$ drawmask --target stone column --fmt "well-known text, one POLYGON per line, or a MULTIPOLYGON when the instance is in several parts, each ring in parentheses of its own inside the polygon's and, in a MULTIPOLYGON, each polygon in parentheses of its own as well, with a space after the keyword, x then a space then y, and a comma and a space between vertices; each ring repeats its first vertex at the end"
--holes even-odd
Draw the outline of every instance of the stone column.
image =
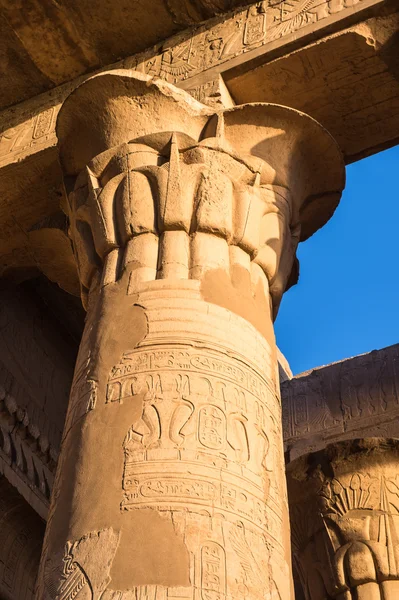
POLYGON ((334 444, 322 451, 304 456, 290 464, 288 468, 288 489, 290 505, 293 558, 294 565, 303 588, 305 600, 397 600, 399 593, 399 440, 371 438, 334 444))
POLYGON ((162 600, 292 599, 289 533, 276 353, 272 322, 283 291, 295 276, 295 250, 300 236, 307 236, 331 215, 344 184, 344 168, 336 143, 314 120, 291 109, 274 105, 247 105, 215 113, 172 86, 136 73, 122 71, 101 75, 86 82, 69 97, 60 112, 57 127, 61 160, 69 199, 70 226, 87 318, 75 374, 42 559, 38 599, 162 600))

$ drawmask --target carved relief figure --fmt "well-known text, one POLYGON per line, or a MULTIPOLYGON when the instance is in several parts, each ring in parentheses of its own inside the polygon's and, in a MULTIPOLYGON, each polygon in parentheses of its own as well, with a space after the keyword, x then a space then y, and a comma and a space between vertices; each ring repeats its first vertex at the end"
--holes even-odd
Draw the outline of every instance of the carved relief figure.
POLYGON ((91 600, 100 599, 110 580, 109 574, 117 547, 119 539, 119 534, 111 529, 108 529, 86 535, 77 542, 68 542, 65 547, 63 556, 57 555, 49 557, 44 566, 43 589, 39 588, 40 597, 46 600, 91 600))

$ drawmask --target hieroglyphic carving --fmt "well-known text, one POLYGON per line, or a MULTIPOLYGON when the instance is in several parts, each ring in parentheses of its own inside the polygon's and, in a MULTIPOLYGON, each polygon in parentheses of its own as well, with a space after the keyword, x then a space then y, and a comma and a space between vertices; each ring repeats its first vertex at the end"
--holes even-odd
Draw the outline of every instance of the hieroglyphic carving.
POLYGON ((260 599, 266 597, 268 590, 265 586, 265 580, 264 575, 268 569, 266 559, 267 555, 257 555, 251 547, 244 524, 241 522, 237 522, 236 527, 232 528, 230 532, 229 541, 239 560, 241 568, 239 580, 241 589, 244 597, 248 594, 248 588, 253 587, 257 590, 260 599))
POLYGON ((193 589, 181 587, 175 588, 168 588, 158 585, 147 585, 145 586, 140 586, 126 592, 110 590, 105 591, 100 600, 194 600, 193 589))
POLYGON ((209 541, 201 546, 201 574, 202 578, 201 585, 201 590, 202 600, 221 600, 225 598, 227 589, 226 582, 226 559, 224 549, 215 542, 209 541))
POLYGON ((282 395, 284 438, 288 448, 293 450, 293 454, 307 452, 306 448, 314 450, 314 444, 325 446, 325 439, 348 439, 362 436, 367 431, 368 435, 383 435, 395 437, 398 431, 399 397, 398 345, 387 348, 349 359, 303 374, 283 383, 281 387, 282 395))
MULTIPOLYGON (((211 521, 208 515, 188 512, 185 518, 188 531, 196 532, 192 539, 186 534, 186 542, 190 550, 192 566, 192 587, 166 587, 159 585, 138 586, 126 591, 119 591, 112 589, 112 584, 106 588, 118 543, 118 534, 109 529, 86 535, 76 542, 67 542, 63 556, 55 556, 47 561, 44 571, 44 590, 40 592, 44 600, 91 600, 97 597, 103 600, 136 600, 140 598, 158 600, 195 600, 198 593, 201 600, 240 600, 244 597, 253 600, 284 600, 275 585, 268 592, 267 574, 270 570, 268 563, 268 547, 264 537, 240 521, 234 520, 227 522, 218 515, 211 521), (204 539, 198 546, 197 536, 204 539)), ((180 519, 176 512, 174 518, 180 519)))
POLYGON ((60 103, 42 111, 31 117, 22 124, 6 130, 0 134, 0 167, 10 162, 10 154, 13 158, 13 160, 17 160, 19 156, 23 156, 29 152, 35 152, 43 148, 56 144, 55 127, 56 116, 60 107, 60 103))
MULTIPOLYGON (((190 61, 192 57, 193 37, 191 39, 179 46, 177 50, 169 49, 162 54, 161 58, 159 76, 166 80, 170 77, 176 80, 185 79, 195 67, 190 61)), ((149 72, 155 72, 155 66, 151 65, 149 72)))
POLYGON ((189 39, 174 45, 172 37, 169 41, 168 48, 164 53, 146 58, 144 54, 125 61, 125 66, 137 68, 151 75, 157 75, 175 84, 190 78, 215 66, 219 67, 231 59, 288 36, 310 25, 321 22, 329 16, 345 10, 353 10, 354 5, 362 2, 362 0, 340 0, 336 2, 321 0, 266 0, 254 3, 251 7, 236 11, 219 23, 215 19, 214 24, 197 27, 193 36, 189 39))
MULTIPOLYGON (((206 507, 212 505, 220 511, 241 516, 257 527, 263 528, 266 524, 265 509, 265 489, 270 489, 267 472, 273 470, 272 458, 268 459, 270 445, 273 453, 280 432, 272 417, 279 409, 279 400, 260 376, 243 365, 239 367, 230 359, 188 348, 176 346, 160 350, 142 351, 125 354, 120 363, 111 368, 106 403, 133 401, 135 395, 143 393, 142 413, 127 433, 124 443, 125 462, 123 478, 124 497, 121 506, 122 510, 130 510, 141 506, 174 507, 193 505, 206 507), (226 480, 220 478, 220 469, 229 474, 226 480), (161 472, 157 465, 161 459, 164 467, 161 472), (181 475, 195 471, 195 476, 181 475)), ((270 503, 277 522, 282 522, 282 505, 278 494, 273 494, 270 503)))
POLYGON ((55 590, 55 594, 54 596, 51 583, 48 584, 49 598, 53 598, 55 597, 60 600, 73 600, 77 597, 91 599, 92 595, 89 582, 80 566, 73 560, 73 556, 68 547, 66 554, 63 559, 64 563, 63 575, 64 580, 60 587, 55 590))
MULTIPOLYGON (((78 360, 77 367, 73 378, 72 385, 73 394, 77 404, 78 404, 77 409, 80 410, 80 405, 84 405, 84 411, 87 412, 94 409, 97 401, 97 382, 91 379, 89 375, 90 357, 90 353, 88 358, 84 357, 83 361, 78 360)), ((77 414, 74 419, 78 418, 77 414)))
POLYGON ((332 414, 329 404, 326 401, 327 390, 315 372, 314 377, 293 379, 293 386, 287 381, 282 384, 283 410, 284 439, 288 442, 293 438, 298 438, 324 430, 331 431, 336 431, 341 424, 340 414, 332 414))
POLYGON ((212 67, 219 65, 233 57, 262 45, 267 38, 267 17, 268 5, 267 1, 259 1, 248 9, 240 10, 231 13, 221 21, 216 19, 206 25, 195 28, 190 37, 182 42, 174 44, 174 37, 168 41, 166 50, 148 58, 143 54, 126 60, 124 66, 130 66, 132 62, 134 67, 150 75, 157 75, 172 83, 178 83, 212 67))
MULTIPOLYGON (((141 395, 143 408, 137 420, 128 432, 124 441, 124 457, 122 512, 151 507, 166 515, 171 514, 176 522, 185 514, 189 522, 182 526, 186 542, 193 551, 193 568, 200 578, 198 585, 204 598, 263 598, 267 588, 260 586, 261 569, 268 569, 268 547, 274 546, 274 560, 282 562, 283 550, 278 541, 283 519, 283 497, 280 492, 269 495, 275 484, 268 480, 277 463, 273 463, 275 453, 282 460, 276 448, 281 432, 271 415, 279 411, 279 400, 264 379, 246 366, 223 354, 176 345, 125 353, 120 362, 111 369, 105 401, 107 406, 135 401, 141 395), (225 534, 220 539, 230 539, 226 568, 214 560, 203 563, 203 555, 196 542, 197 536, 205 537, 209 526, 214 531, 221 518, 225 534), (227 583, 224 568, 238 575, 234 587, 230 579, 227 592, 223 591, 227 583), (244 553, 249 546, 255 563, 244 553), (207 581, 207 588, 203 590, 203 581, 207 581), (214 596, 219 585, 219 596, 214 596)), ((178 595, 158 587, 147 594, 159 598, 195 598, 185 590, 178 595)), ((225 551, 218 541, 205 541, 201 548, 206 547, 208 555, 220 547, 219 559, 225 551)), ((276 588, 269 597, 278 599, 280 595, 276 588)), ((139 587, 134 593, 139 597, 144 591, 139 587)), ((116 598, 130 598, 121 592, 116 598)))
MULTIPOLYGON (((222 18, 212 19, 206 24, 195 28, 181 42, 181 33, 177 38, 173 37, 150 50, 122 60, 107 68, 125 68, 136 69, 150 75, 154 75, 176 84, 186 81, 213 67, 228 68, 228 61, 263 46, 267 49, 267 45, 301 30, 308 25, 323 24, 323 20, 340 12, 352 12, 356 5, 361 4, 363 0, 263 0, 246 9, 238 9, 222 18)), ((9 129, 5 126, 0 137, 0 166, 8 164, 33 151, 55 145, 55 120, 61 104, 72 88, 81 82, 84 77, 76 81, 73 86, 69 85, 58 88, 56 104, 50 108, 37 109, 23 122, 9 129)), ((203 101, 208 95, 213 83, 205 83, 186 88, 197 98, 203 101)), ((363 117, 350 115, 352 119, 363 117)))
POLYGON ((67 435, 71 425, 77 421, 83 416, 95 408, 97 402, 98 390, 98 382, 91 374, 91 370, 93 363, 93 351, 91 345, 91 336, 94 326, 94 317, 93 313, 88 313, 86 320, 86 326, 81 339, 80 345, 71 386, 67 417, 64 426, 64 436, 67 435))
POLYGON ((212 74, 210 80, 198 84, 185 90, 198 101, 206 105, 217 109, 233 107, 235 104, 225 83, 222 76, 219 74, 212 74))
MULTIPOLYGON (((107 389, 106 402, 117 402, 121 403, 141 391, 145 379, 141 378, 141 386, 137 376, 155 371, 168 371, 182 373, 181 378, 186 371, 203 373, 203 385, 208 388, 210 396, 217 397, 225 396, 224 387, 225 380, 236 386, 233 392, 235 405, 246 411, 247 405, 244 392, 248 391, 260 398, 261 402, 266 402, 268 395, 274 391, 269 381, 242 363, 229 361, 225 356, 216 353, 196 351, 176 344, 176 345, 148 351, 125 353, 119 363, 113 367, 109 376, 107 389), (212 377, 218 376, 216 382, 212 377)), ((146 381, 146 387, 150 386, 153 393, 161 391, 159 378, 146 381)), ((186 387, 190 379, 179 379, 180 383, 175 382, 176 389, 181 387, 181 381, 185 382, 186 387)), ((262 417, 262 410, 261 405, 257 405, 260 420, 262 417)))
POLYGON ((222 410, 216 406, 212 405, 205 405, 199 410, 198 423, 198 437, 199 441, 205 448, 218 450, 217 449, 222 449, 227 436, 226 421, 226 417, 222 410))
POLYGON ((110 580, 110 571, 119 540, 119 534, 110 528, 88 534, 75 542, 68 542, 65 547, 63 556, 50 556, 44 566, 43 589, 39 590, 40 597, 44 600, 80 600, 93 600, 101 597, 110 580))

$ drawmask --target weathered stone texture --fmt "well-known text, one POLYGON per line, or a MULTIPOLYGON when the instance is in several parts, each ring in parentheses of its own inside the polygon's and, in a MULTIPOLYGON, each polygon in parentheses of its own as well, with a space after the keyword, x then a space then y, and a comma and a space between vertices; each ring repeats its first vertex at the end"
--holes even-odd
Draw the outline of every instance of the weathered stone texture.
POLYGON ((398 417, 399 413, 399 344, 383 349, 315 369, 282 383, 281 387, 283 410, 283 423, 286 451, 291 461, 299 455, 324 448, 331 441, 359 438, 367 436, 386 437, 399 437, 398 417))
POLYGON ((398 474, 399 440, 369 438, 348 442, 336 443, 317 453, 306 455, 288 465, 288 487, 294 564, 302 586, 305 600, 353 600, 396 600, 399 593, 399 478, 398 474))
POLYGON ((302 111, 312 116, 328 129, 338 142, 348 163, 399 142, 399 36, 399 13, 369 19, 317 41, 256 68, 250 69, 245 65, 225 74, 226 85, 237 103, 260 101, 265 102, 278 102, 302 111))
POLYGON ((0 63, 7 78, 0 95, 0 217, 0 275, 4 286, 41 276, 37 281, 0 294, 0 474, 0 520, 0 595, 8 600, 31 599, 42 526, 14 492, 2 499, 11 483, 48 523, 36 600, 292 600, 289 528, 283 453, 284 434, 289 474, 293 551, 300 583, 296 600, 393 600, 399 593, 397 441, 353 441, 354 437, 397 437, 399 345, 292 378, 288 368, 282 369, 282 418, 273 323, 283 292, 298 280, 297 247, 333 215, 344 185, 344 165, 399 141, 399 97, 398 6, 394 0, 156 0, 149 2, 66 0, 0 0, 0 63), (87 312, 85 327, 78 307, 43 283, 43 275, 82 300, 87 312), (47 516, 50 489, 55 493, 47 516), (75 371, 76 345, 81 340, 75 371))
POLYGON ((146 1, 119 0, 111 6, 104 0, 99 0, 94 4, 86 0, 66 0, 58 4, 48 0, 2 0, 0 7, 0 40, 0 71, 4 74, 1 82, 0 107, 12 105, 97 68, 146 49, 188 26, 245 4, 250 4, 249 0, 152 0, 150 12, 146 1))
MULTIPOLYGON (((265 0, 252 3, 246 0, 153 0, 150 13, 144 0, 133 3, 121 0, 114 4, 111 12, 106 0, 99 0, 94 6, 86 0, 67 0, 56 6, 48 0, 29 0, 14 2, 3 0, 1 4, 1 32, 0 63, 3 76, 0 98, 0 108, 10 106, 99 68, 145 50, 158 43, 145 68, 151 75, 166 76, 172 82, 203 71, 237 56, 255 51, 260 47, 279 44, 281 40, 292 43, 298 36, 297 32, 308 34, 332 24, 337 20, 351 19, 358 12, 366 14, 368 9, 385 4, 380 0, 311 0, 306 3, 299 0, 276 2, 265 0), (195 24, 227 11, 233 11, 204 25, 195 24), (173 34, 193 25, 197 26, 188 34, 184 32, 165 42, 173 34), (250 8, 238 8, 250 4, 250 8)), ((138 63, 124 65, 130 68, 138 63)))
MULTIPOLYGON (((26 285, 18 289, 0 292, 0 470, 42 517, 46 518, 49 499, 56 467, 76 354, 76 345, 63 328, 68 319, 62 325, 51 314, 38 294, 34 294, 30 286, 26 285)), ((57 305, 54 298, 53 306, 57 305)))
POLYGON ((23 500, 12 486, 4 477, 0 475, 0 597, 5 600, 33 600, 35 586, 44 531, 44 522, 38 517, 30 506, 23 500))
POLYGON ((49 314, 44 305, 34 304, 35 299, 21 289, 17 291, 0 291, 0 360, 4 371, 10 373, 10 378, 3 378, 2 383, 6 391, 14 396, 19 407, 23 410, 29 410, 31 418, 48 438, 51 445, 59 445, 64 424, 66 403, 72 378, 73 367, 76 355, 74 346, 62 331, 62 326, 49 314))
POLYGON ((327 221, 338 201, 345 181, 342 156, 332 137, 310 117, 278 105, 244 105, 215 113, 172 85, 130 71, 115 71, 89 79, 67 99, 58 117, 57 134, 68 199, 70 230, 80 278, 82 299, 88 312, 74 377, 42 557, 37 598, 60 599, 71 589, 84 598, 91 594, 106 599, 147 597, 160 599, 206 597, 261 599, 268 596, 288 600, 292 598, 288 518, 285 487, 277 356, 272 323, 284 290, 296 277, 295 251, 298 242, 327 221), (331 166, 326 175, 323 161, 331 166))
MULTIPOLYGON (((249 7, 236 9, 220 18, 211 19, 138 54, 120 60, 109 67, 100 60, 97 68, 129 68, 160 78, 183 87, 199 100, 215 108, 256 101, 273 102, 296 108, 315 118, 338 140, 347 163, 394 144, 399 139, 398 102, 398 23, 397 4, 388 0, 292 1, 257 2, 249 7)), ((86 73, 26 102, 9 107, 0 114, 0 195, 4 199, 0 207, 0 276, 19 281, 40 271, 71 294, 78 294, 79 283, 60 206, 65 207, 66 200, 62 187, 56 147, 55 121, 62 102, 77 85, 90 76, 88 67, 86 73)), ((29 19, 35 16, 41 2, 32 2, 33 9, 24 13, 24 33, 30 38, 29 19)), ((202 6, 203 14, 234 7, 231 3, 207 3, 202 6)), ((111 39, 111 44, 137 40, 136 34, 125 38, 119 33, 111 39)), ((55 54, 58 68, 72 57, 67 53, 55 54)), ((62 21, 71 7, 53 17, 62 21)), ((138 21, 143 7, 135 3, 138 21)), ((45 51, 50 52, 54 40, 49 44, 47 39, 45 51)), ((9 90, 12 77, 8 77, 4 90, 9 90)), ((179 2, 182 12, 186 11, 188 4, 179 2)), ((197 4, 192 17, 194 22, 199 11, 197 4)), ((132 26, 122 18, 120 26, 132 26)), ((111 33, 113 25, 107 21, 107 31, 111 33)), ((95 13, 104 10, 97 2, 95 13)), ((105 35, 103 25, 96 34, 105 35)), ((84 44, 89 39, 85 28, 84 44)), ((34 28, 35 44, 39 38, 34 28)), ((73 44, 73 53, 80 47, 73 44)), ((51 22, 51 10, 46 18, 51 22)), ((73 33, 79 35, 80 27, 73 33)))

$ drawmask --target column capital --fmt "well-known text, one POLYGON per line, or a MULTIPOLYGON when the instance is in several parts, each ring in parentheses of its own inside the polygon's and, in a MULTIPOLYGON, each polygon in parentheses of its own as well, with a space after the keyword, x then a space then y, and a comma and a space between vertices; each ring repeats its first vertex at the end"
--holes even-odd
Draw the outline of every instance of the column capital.
POLYGON ((399 477, 397 471, 399 455, 399 441, 394 439, 368 438, 341 442, 327 446, 324 450, 305 455, 288 465, 287 476, 291 524, 293 560, 307 600, 322 600, 326 598, 345 600, 356 598, 360 600, 379 599, 393 600, 398 597, 399 589, 399 477))
POLYGON ((172 85, 136 72, 120 70, 95 76, 76 89, 64 103, 57 122, 60 158, 68 193, 72 238, 76 252, 84 304, 95 274, 102 270, 102 283, 118 280, 126 268, 131 270, 129 293, 133 292, 140 281, 169 278, 201 280, 208 270, 221 269, 231 274, 237 268, 249 271, 254 286, 260 278, 270 293, 275 315, 284 290, 297 280, 295 253, 298 242, 307 238, 330 218, 339 200, 345 181, 344 163, 339 148, 327 131, 313 119, 293 109, 273 104, 249 104, 215 112, 172 85))

